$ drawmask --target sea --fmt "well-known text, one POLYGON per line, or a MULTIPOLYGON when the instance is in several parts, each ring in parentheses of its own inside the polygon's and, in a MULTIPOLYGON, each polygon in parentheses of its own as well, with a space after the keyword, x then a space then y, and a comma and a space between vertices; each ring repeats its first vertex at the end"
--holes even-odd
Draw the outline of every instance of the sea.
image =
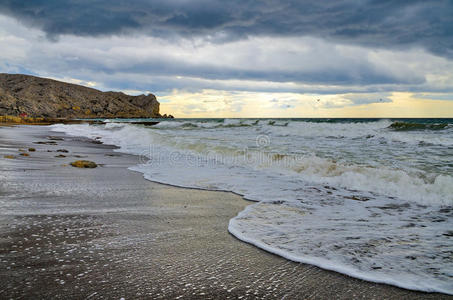
POLYGON ((142 173, 148 180, 182 187, 233 192, 251 201, 246 209, 230 220, 228 231, 237 238, 292 261, 310 264, 366 280, 416 290, 453 294, 453 119, 163 119, 119 120, 111 119, 102 124, 52 125, 52 130, 99 140, 120 147, 117 151, 139 155, 141 163, 129 168, 142 173), (160 121, 152 127, 133 123, 138 121, 160 121))

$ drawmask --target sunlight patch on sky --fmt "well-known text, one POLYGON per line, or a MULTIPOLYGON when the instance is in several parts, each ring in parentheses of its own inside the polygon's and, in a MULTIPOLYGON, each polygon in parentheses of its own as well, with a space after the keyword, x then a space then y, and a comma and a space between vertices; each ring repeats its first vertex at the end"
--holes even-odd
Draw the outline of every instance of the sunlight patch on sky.
POLYGON ((423 117, 451 117, 453 110, 453 101, 416 98, 414 94, 399 92, 388 94, 343 94, 329 95, 286 93, 271 93, 239 92, 211 90, 205 90, 193 93, 175 90, 164 97, 166 101, 160 105, 162 110, 180 117, 191 118, 224 117, 238 118, 243 117, 324 117, 362 117, 377 118, 406 117, 410 118, 423 117))

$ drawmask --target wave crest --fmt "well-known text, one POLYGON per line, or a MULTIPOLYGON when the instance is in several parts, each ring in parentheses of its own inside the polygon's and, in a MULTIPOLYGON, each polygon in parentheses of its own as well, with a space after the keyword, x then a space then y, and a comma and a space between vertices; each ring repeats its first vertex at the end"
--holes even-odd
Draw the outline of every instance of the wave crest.
POLYGON ((447 123, 432 124, 426 123, 421 123, 403 122, 399 121, 392 123, 389 127, 389 128, 397 131, 402 131, 423 130, 441 130, 445 129, 449 127, 449 124, 447 123))

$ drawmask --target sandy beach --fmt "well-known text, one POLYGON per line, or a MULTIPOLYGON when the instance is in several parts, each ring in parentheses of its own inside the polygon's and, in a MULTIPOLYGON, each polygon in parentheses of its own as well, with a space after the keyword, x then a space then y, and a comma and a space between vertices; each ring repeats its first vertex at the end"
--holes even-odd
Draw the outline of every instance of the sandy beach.
POLYGON ((121 299, 310 299, 453 299, 453 296, 412 291, 391 286, 363 281, 308 265, 291 262, 238 240, 228 233, 228 221, 251 203, 232 193, 185 189, 146 181, 141 174, 126 169, 140 162, 139 157, 115 152, 115 147, 98 143, 85 138, 70 137, 60 133, 51 132, 46 126, 0 127, 0 299, 45 298, 60 299, 121 299), (72 167, 68 163, 82 158, 96 162, 100 166, 94 169, 80 169, 72 167), (4 158, 10 154, 15 158, 4 158))

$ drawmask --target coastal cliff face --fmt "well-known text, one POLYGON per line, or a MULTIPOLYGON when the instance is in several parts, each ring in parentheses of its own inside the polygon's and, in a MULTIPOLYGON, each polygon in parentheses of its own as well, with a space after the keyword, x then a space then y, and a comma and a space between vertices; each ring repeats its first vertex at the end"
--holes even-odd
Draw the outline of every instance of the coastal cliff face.
POLYGON ((19 74, 0 74, 0 115, 7 116, 37 117, 52 118, 128 118, 155 118, 162 117, 159 112, 159 103, 153 94, 134 96, 127 95, 121 92, 103 92, 95 89, 82 86, 49 79, 19 74))

